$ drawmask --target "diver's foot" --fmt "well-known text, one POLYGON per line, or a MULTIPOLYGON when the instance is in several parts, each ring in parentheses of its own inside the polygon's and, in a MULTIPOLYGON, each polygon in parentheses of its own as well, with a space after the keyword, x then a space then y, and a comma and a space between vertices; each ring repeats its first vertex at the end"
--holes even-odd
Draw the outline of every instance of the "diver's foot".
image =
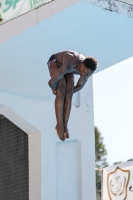
POLYGON ((57 134, 60 140, 64 141, 65 140, 64 133, 64 126, 60 125, 56 125, 55 130, 56 128, 57 134))
POLYGON ((69 133, 68 128, 64 128, 64 138, 68 139, 69 137, 69 133))

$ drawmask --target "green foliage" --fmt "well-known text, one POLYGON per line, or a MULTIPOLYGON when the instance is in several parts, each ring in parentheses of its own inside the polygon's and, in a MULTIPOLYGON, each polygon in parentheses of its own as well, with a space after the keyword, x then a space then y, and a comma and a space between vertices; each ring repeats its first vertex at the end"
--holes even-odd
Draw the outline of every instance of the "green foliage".
MULTIPOLYGON (((96 126, 94 132, 95 130, 95 164, 96 168, 101 169, 108 166, 107 160, 106 155, 107 157, 107 151, 105 147, 105 144, 103 142, 103 138, 97 127, 96 126)), ((96 172, 96 193, 97 199, 101 199, 101 172, 99 171, 100 172, 96 172)))
MULTIPOLYGON (((118 162, 114 162, 113 165, 116 165, 122 163, 122 161, 116 161, 118 162)), ((133 158, 129 159, 125 162, 128 162, 133 161, 133 158)))
POLYGON ((118 162, 114 162, 113 165, 116 165, 122 163, 122 161, 116 161, 118 162))
POLYGON ((96 172, 96 195, 97 199, 101 199, 101 177, 102 173, 99 171, 100 172, 96 172))
POLYGON ((107 160, 106 155, 107 157, 107 151, 105 147, 105 144, 103 142, 103 137, 102 137, 100 132, 99 131, 97 127, 95 127, 95 162, 96 166, 98 169, 103 168, 108 166, 107 160))
POLYGON ((133 158, 129 159, 128 158, 127 162, 133 161, 133 158))

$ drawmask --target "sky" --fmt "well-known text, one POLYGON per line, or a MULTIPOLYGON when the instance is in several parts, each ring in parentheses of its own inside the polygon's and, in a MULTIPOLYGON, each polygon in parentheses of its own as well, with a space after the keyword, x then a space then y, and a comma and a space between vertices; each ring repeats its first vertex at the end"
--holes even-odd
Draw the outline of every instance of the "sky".
POLYGON ((119 63, 98 73, 93 76, 94 100, 94 123, 98 128, 102 135, 104 139, 104 143, 106 147, 108 153, 107 158, 109 165, 112 165, 114 162, 119 161, 126 162, 128 159, 133 158, 133 57, 130 58, 119 63))

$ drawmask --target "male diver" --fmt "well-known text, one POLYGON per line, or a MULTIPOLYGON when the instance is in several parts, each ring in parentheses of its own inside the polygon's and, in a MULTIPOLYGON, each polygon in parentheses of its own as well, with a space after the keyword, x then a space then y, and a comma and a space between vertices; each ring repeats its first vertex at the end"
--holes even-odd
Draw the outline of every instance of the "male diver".
POLYGON ((93 74, 97 67, 97 61, 92 57, 86 57, 84 56, 80 53, 73 51, 69 50, 67 51, 59 52, 52 55, 49 59, 47 64, 48 64, 49 71, 51 78, 48 83, 53 92, 56 96, 55 101, 55 110, 57 122, 56 129, 58 137, 63 141, 68 138, 69 138, 69 133, 67 125, 68 125, 68 121, 70 113, 73 93, 77 92, 82 89, 85 84, 90 76, 93 74), (80 75, 80 77, 75 87, 74 85, 74 74, 79 75, 80 75))

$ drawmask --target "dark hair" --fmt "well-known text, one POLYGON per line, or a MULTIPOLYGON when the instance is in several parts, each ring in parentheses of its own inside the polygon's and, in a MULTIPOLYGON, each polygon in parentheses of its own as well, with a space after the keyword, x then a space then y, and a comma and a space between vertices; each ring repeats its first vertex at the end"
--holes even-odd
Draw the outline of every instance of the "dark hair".
POLYGON ((86 57, 83 63, 84 63, 85 67, 91 69, 93 71, 95 71, 97 67, 97 62, 95 58, 91 57, 86 57))

